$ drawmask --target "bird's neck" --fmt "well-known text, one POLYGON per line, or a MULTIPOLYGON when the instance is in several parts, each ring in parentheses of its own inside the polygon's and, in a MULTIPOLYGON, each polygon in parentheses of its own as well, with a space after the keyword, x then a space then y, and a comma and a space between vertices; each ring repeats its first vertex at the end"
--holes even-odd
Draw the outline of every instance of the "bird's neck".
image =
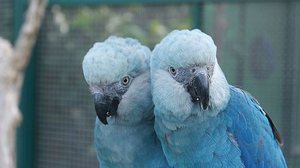
POLYGON ((152 123, 142 124, 132 126, 116 125, 110 125, 105 126, 101 124, 98 126, 96 122, 95 137, 98 159, 100 159, 100 162, 103 167, 145 167, 144 163, 145 164, 153 164, 151 162, 159 161, 163 158, 161 148, 158 140, 155 134, 153 126, 153 121, 152 123))

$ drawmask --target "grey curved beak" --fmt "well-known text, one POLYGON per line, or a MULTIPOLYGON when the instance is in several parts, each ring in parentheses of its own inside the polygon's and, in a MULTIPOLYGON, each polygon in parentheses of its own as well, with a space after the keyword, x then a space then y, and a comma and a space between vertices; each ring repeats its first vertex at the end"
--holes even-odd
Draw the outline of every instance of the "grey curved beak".
POLYGON ((186 86, 187 90, 191 96, 194 103, 199 103, 199 104, 201 108, 201 104, 204 110, 207 109, 207 108, 209 104, 209 81, 208 77, 206 73, 197 73, 186 86))
POLYGON ((108 124, 107 119, 107 117, 113 116, 117 114, 118 104, 119 106, 120 101, 119 97, 115 96, 116 97, 110 97, 112 96, 105 95, 101 93, 97 93, 95 94, 94 95, 94 101, 96 113, 99 119, 104 125, 108 124))

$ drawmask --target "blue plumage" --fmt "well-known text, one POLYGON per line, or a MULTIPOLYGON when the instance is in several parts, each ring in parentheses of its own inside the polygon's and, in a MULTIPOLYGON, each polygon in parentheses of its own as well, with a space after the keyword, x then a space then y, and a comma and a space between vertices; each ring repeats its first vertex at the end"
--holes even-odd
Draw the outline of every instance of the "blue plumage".
POLYGON ((252 96, 244 91, 229 85, 221 69, 218 64, 216 56, 216 47, 211 37, 198 30, 175 30, 165 37, 160 43, 155 46, 151 60, 151 77, 153 101, 155 105, 154 113, 155 115, 155 130, 157 135, 161 142, 164 153, 170 165, 178 168, 201 167, 286 167, 286 163, 271 126, 270 121, 262 109, 252 96))
MULTIPOLYGON (((205 121, 201 123, 198 123, 192 119, 192 118, 181 124, 186 124, 186 126, 178 127, 174 130, 171 130, 165 127, 162 123, 160 117, 156 117, 155 129, 160 139, 166 156, 170 165, 177 167, 191 167, 189 168, 196 167, 244 167, 240 157, 241 156, 241 152, 235 140, 230 133, 226 130, 228 123, 224 114, 220 114, 215 117, 205 121)), ((157 110, 156 113, 160 113, 157 110)))
POLYGON ((224 112, 228 119, 228 120, 232 120, 232 126, 228 127, 228 131, 232 133, 237 141, 242 152, 242 158, 246 167, 287 167, 283 155, 274 135, 268 119, 266 116, 266 114, 254 98, 248 93, 240 89, 233 87, 230 88, 231 97, 229 102, 224 112))
POLYGON ((168 165, 153 127, 154 123, 153 104, 150 89, 150 82, 149 61, 151 53, 149 49, 141 44, 136 40, 129 38, 111 37, 103 42, 94 45, 85 56, 82 64, 84 76, 90 88, 92 94, 94 98, 95 108, 97 115, 95 125, 94 136, 97 155, 101 168, 136 168, 140 167, 149 168, 166 168, 168 165))

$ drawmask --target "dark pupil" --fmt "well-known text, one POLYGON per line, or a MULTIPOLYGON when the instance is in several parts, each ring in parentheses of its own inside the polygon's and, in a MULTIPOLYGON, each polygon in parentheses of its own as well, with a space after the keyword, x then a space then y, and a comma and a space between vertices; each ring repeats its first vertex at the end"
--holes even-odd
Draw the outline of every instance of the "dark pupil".
POLYGON ((123 82, 126 83, 128 82, 128 79, 126 78, 124 78, 123 82))
POLYGON ((171 68, 171 72, 174 73, 175 73, 175 69, 173 68, 171 68))

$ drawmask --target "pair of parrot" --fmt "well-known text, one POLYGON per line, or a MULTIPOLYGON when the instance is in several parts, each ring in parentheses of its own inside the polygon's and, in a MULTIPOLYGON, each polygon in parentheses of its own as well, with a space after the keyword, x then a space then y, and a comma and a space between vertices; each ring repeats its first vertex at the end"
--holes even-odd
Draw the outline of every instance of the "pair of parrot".
POLYGON ((202 167, 206 168, 231 167, 245 167, 250 168, 259 167, 276 168, 287 167, 284 157, 280 148, 281 139, 271 119, 254 98, 247 92, 228 84, 226 79, 217 61, 216 54, 216 47, 211 37, 197 29, 192 30, 175 30, 170 33, 157 44, 152 52, 147 47, 140 44, 137 40, 130 38, 110 37, 103 42, 95 43, 85 56, 82 64, 84 76, 93 96, 97 115, 94 132, 96 149, 99 167, 104 168, 108 167, 113 168, 123 167, 130 168, 189 168, 202 167))

